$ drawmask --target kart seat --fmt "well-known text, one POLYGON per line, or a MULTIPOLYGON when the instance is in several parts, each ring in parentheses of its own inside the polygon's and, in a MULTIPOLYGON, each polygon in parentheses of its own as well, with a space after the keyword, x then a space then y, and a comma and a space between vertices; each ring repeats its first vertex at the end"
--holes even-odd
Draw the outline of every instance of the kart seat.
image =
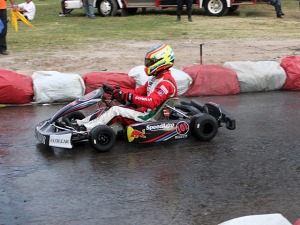
POLYGON ((164 114, 164 109, 168 109, 170 114, 171 114, 172 110, 171 108, 175 106, 176 103, 179 98, 170 98, 164 102, 158 109, 155 113, 154 116, 153 116, 148 120, 151 121, 156 121, 165 120, 169 118, 164 114))

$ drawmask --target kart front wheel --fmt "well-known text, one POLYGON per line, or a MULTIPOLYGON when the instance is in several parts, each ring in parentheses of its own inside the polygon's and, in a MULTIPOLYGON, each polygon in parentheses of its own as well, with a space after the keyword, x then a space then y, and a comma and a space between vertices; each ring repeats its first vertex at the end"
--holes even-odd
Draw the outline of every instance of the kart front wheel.
POLYGON ((92 147, 97 151, 100 152, 104 152, 108 151, 115 145, 116 139, 116 134, 113 129, 106 125, 99 125, 95 127, 89 132, 89 142, 92 147))
POLYGON ((201 113, 202 114, 195 115, 192 119, 190 124, 191 128, 191 132, 193 136, 194 137, 199 140, 202 141, 208 141, 214 138, 218 131, 218 124, 215 118, 209 114, 201 113))

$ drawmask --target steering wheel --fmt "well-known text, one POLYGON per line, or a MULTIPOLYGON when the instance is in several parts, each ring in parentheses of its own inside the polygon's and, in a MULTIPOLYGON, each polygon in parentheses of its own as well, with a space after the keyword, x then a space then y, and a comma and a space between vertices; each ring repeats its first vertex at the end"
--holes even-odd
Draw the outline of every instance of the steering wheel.
POLYGON ((126 101, 118 99, 119 98, 116 98, 112 95, 114 90, 116 90, 114 89, 118 90, 121 88, 118 86, 117 85, 115 89, 108 84, 104 83, 103 85, 103 89, 105 92, 106 93, 110 94, 111 96, 111 100, 115 99, 120 103, 124 105, 126 104, 126 101))
POLYGON ((114 90, 115 89, 108 84, 104 83, 103 86, 103 88, 104 92, 112 95, 112 94, 114 90))

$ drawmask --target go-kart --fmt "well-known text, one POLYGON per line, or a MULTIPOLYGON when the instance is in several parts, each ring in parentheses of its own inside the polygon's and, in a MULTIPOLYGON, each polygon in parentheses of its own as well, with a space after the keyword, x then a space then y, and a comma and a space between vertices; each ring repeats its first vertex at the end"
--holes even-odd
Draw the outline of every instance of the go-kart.
POLYGON ((97 89, 73 101, 62 108, 50 118, 39 123, 35 129, 35 136, 39 142, 47 146, 66 148, 72 148, 75 143, 84 141, 88 141, 91 146, 96 150, 100 152, 109 151, 115 144, 119 137, 122 137, 129 142, 134 143, 149 143, 183 139, 187 138, 191 136, 200 141, 208 141, 214 138, 218 131, 218 128, 225 124, 226 128, 233 131, 236 127, 235 119, 218 104, 210 102, 204 104, 194 100, 188 101, 180 101, 176 98, 172 98, 166 101, 158 108, 153 117, 144 122, 125 125, 119 123, 115 123, 107 125, 98 125, 89 131, 76 129, 69 123, 79 119, 87 118, 91 120, 101 115, 117 102, 112 96, 105 93, 104 88, 111 93, 115 89, 105 83, 102 87, 97 89), (81 110, 98 103, 97 111, 86 117, 81 110))

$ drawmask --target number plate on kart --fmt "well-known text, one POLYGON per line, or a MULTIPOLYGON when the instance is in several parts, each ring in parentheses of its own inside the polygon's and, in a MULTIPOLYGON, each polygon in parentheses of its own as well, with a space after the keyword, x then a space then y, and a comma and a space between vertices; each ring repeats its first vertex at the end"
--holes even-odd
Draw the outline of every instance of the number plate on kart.
POLYGON ((71 140, 71 136, 72 134, 70 133, 68 134, 52 135, 50 135, 49 144, 49 146, 55 147, 66 148, 72 148, 71 140))

